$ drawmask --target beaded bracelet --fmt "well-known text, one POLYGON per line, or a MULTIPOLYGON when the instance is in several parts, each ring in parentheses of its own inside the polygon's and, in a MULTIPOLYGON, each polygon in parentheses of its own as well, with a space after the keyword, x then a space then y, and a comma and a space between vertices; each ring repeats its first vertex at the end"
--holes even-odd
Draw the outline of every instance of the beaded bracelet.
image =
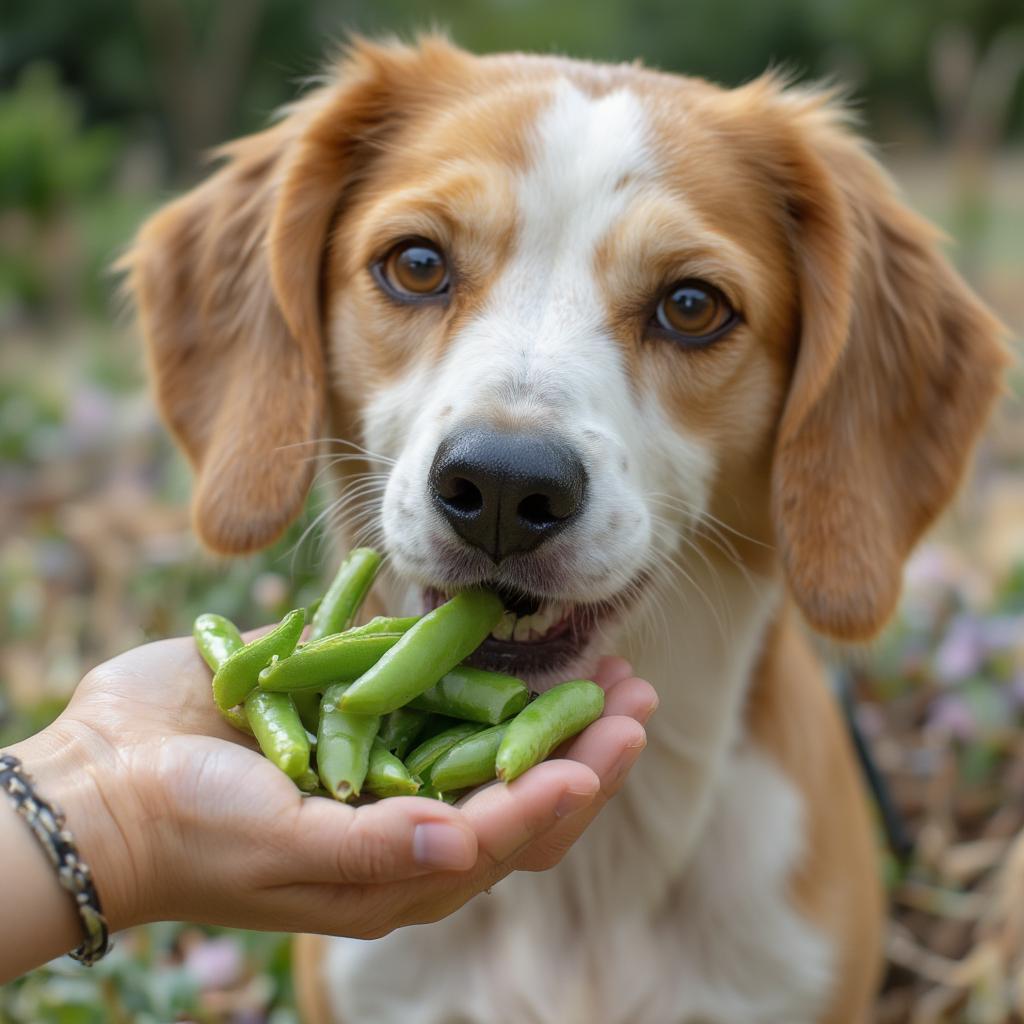
POLYGON ((80 858, 72 835, 65 827, 65 818, 61 809, 37 796, 31 777, 23 769, 19 759, 8 753, 0 756, 0 788, 10 796, 18 814, 23 817, 44 849, 57 874, 60 885, 72 896, 86 936, 85 941, 69 955, 87 966, 93 965, 110 950, 109 930, 102 911, 100 900, 88 867, 80 858))

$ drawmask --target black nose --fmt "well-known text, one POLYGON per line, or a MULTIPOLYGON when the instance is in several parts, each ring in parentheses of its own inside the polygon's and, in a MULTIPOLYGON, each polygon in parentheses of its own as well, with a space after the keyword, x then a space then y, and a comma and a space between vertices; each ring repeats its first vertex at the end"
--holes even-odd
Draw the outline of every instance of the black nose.
POLYGON ((498 563, 510 554, 529 552, 570 522, 582 509, 587 476, 580 458, 565 444, 544 435, 498 431, 489 427, 475 427, 446 438, 438 448, 429 475, 429 486, 436 506, 460 536, 498 563))

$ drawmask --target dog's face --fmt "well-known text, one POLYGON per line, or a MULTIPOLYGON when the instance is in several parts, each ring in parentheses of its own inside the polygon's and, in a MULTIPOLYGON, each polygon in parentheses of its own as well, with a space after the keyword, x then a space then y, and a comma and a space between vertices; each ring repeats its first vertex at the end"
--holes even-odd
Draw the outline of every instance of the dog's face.
POLYGON ((421 117, 394 138, 375 168, 373 185, 334 226, 327 291, 331 382, 367 449, 393 460, 379 515, 394 573, 421 586, 428 605, 443 592, 480 582, 498 586, 511 610, 477 657, 520 673, 577 671, 612 624, 649 586, 656 589, 685 537, 698 531, 716 488, 735 494, 735 479, 762 466, 785 388, 796 301, 782 237, 751 177, 746 177, 687 108, 677 83, 649 92, 616 87, 597 95, 568 79, 543 77, 510 90, 500 84, 421 117), (685 138, 672 132, 672 101, 685 138))
POLYGON ((426 608, 452 590, 483 582, 500 590, 509 610, 479 659, 533 678, 582 669, 633 605, 685 573, 689 559, 727 557, 771 574, 776 544, 793 592, 814 625, 846 637, 869 633, 891 610, 905 551, 951 493, 993 395, 1002 361, 996 326, 940 257, 928 229, 896 201, 888 183, 819 95, 787 92, 771 78, 731 92, 679 77, 535 57, 473 58, 443 43, 413 49, 361 47, 331 84, 269 132, 236 145, 229 167, 150 223, 132 259, 164 411, 200 471, 196 525, 213 546, 236 551, 268 542, 299 509, 309 479, 306 442, 328 431, 364 447, 373 478, 340 473, 368 501, 370 533, 386 548, 394 578, 419 588, 426 608))

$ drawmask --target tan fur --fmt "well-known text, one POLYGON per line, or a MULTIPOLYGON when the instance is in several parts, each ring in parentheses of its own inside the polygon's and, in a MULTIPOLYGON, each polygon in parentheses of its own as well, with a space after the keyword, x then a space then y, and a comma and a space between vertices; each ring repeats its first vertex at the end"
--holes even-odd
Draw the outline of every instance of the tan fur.
POLYGON ((793 902, 805 916, 838 940, 840 958, 832 1004, 820 1024, 849 1024, 865 1021, 880 975, 880 952, 884 913, 872 820, 849 738, 817 658, 813 655, 791 606, 783 612, 768 638, 753 681, 747 709, 747 724, 751 735, 799 787, 808 807, 807 855, 792 881, 793 902))
MULTIPOLYGON (((529 159, 528 132, 553 80, 563 75, 594 96, 624 85, 652 102, 653 143, 666 170, 661 190, 630 210, 598 248, 595 266, 612 328, 638 392, 655 392, 680 425, 714 447, 719 464, 710 511, 749 538, 734 540, 744 563, 765 576, 783 570, 795 604, 813 627, 841 638, 861 638, 877 630, 894 608, 904 556, 955 490, 1007 363, 998 325, 947 264, 933 230, 909 210, 824 94, 789 89, 770 75, 736 91, 646 70, 515 55, 477 59, 435 38, 416 47, 357 45, 326 85, 298 103, 275 128, 224 148, 227 164, 203 185, 150 220, 127 259, 161 411, 196 469, 195 523, 202 540, 219 551, 244 552, 270 543, 300 510, 311 478, 313 443, 325 429, 358 442, 359 413, 376 386, 407 372, 417 359, 438 360, 461 323, 480 308, 508 260, 516 229, 511 183, 529 159), (687 353, 644 339, 647 294, 666 278, 704 272, 721 286, 744 320, 723 344, 687 353), (364 270, 395 237, 421 234, 459 245, 458 293, 451 307, 412 311, 386 301, 364 270)), ((806 797, 809 821, 807 855, 793 879, 793 905, 836 940, 841 956, 832 1009, 820 1024, 848 1024, 865 1016, 877 979, 881 918, 870 821, 847 738, 789 605, 766 642, 747 708, 746 727, 806 797)), ((296 944, 296 986, 309 1024, 331 1020, 319 975, 322 942, 304 936, 296 944)))
POLYGON ((301 342, 290 333, 272 296, 264 248, 273 199, 272 177, 296 130, 287 122, 230 148, 231 162, 203 186, 164 209, 147 223, 123 265, 130 270, 159 406, 170 429, 192 462, 197 478, 193 506, 196 529, 206 544, 223 552, 247 551, 271 542, 300 510, 312 468, 296 446, 317 436, 323 405, 320 345, 314 337, 301 342))
POLYGON ((975 440, 991 409, 1007 359, 999 325, 942 257, 936 231, 901 203, 891 181, 820 95, 791 91, 782 94, 770 77, 731 94, 732 125, 787 209, 802 300, 802 327, 792 384, 779 428, 775 459, 773 509, 789 586, 812 626, 843 639, 863 639, 875 633, 890 615, 898 598, 902 563, 914 543, 954 494, 975 440))
POLYGON ((325 942, 322 936, 312 935, 297 935, 293 942, 292 951, 293 968, 292 973, 297 1007, 302 1024, 336 1024, 330 1008, 322 975, 325 942))
POLYGON ((192 514, 198 534, 211 549, 229 554, 250 551, 270 544, 300 512, 312 477, 314 446, 324 420, 322 268, 329 230, 344 191, 357 185, 375 145, 382 145, 396 110, 412 113, 434 89, 445 88, 441 75, 432 75, 432 62, 450 74, 459 59, 451 47, 426 45, 419 49, 360 47, 347 58, 336 82, 293 106, 287 118, 271 129, 222 148, 220 155, 229 161, 211 179, 149 220, 120 266, 136 299, 160 411, 197 472, 192 514))

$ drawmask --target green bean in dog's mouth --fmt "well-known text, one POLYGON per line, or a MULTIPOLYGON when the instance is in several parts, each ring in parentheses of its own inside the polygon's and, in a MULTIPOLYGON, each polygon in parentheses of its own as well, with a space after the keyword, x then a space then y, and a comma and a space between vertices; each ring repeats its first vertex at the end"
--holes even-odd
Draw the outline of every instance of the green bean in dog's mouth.
MULTIPOLYGON (((526 680, 534 691, 546 689, 549 684, 564 678, 567 670, 586 675, 586 663, 593 655, 592 647, 597 629, 621 613, 622 602, 576 603, 537 597, 499 585, 489 585, 490 589, 500 596, 506 609, 502 619, 480 646, 466 661, 474 667, 510 674, 526 680)), ((451 594, 429 586, 423 592, 423 611, 427 612, 448 600, 451 594)))

